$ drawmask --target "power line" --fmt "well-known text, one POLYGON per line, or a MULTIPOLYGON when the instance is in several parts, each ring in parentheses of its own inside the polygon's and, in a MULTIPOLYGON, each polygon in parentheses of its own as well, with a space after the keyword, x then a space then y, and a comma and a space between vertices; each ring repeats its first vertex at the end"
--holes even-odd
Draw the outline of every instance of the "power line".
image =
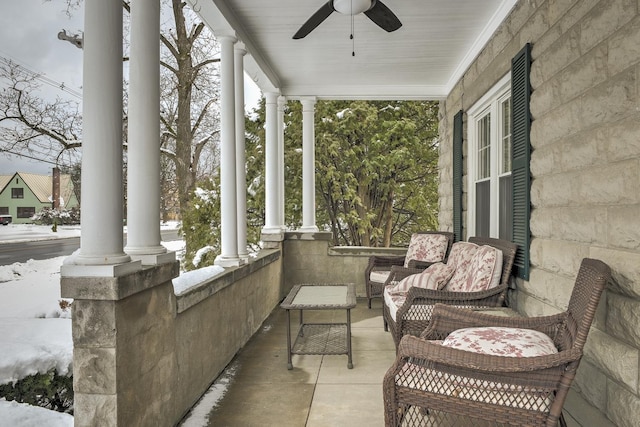
POLYGON ((44 83, 69 94, 70 95, 78 99, 82 100, 82 93, 76 90, 67 87, 64 82, 59 82, 48 77, 42 73, 36 72, 24 65, 14 59, 7 58, 3 52, 0 56, 0 61, 6 65, 11 66, 16 66, 25 72, 44 83))
MULTIPOLYGON (((60 166, 60 165, 68 167, 67 162, 62 161, 54 162, 56 161, 47 160, 43 158, 40 158, 28 155, 24 153, 16 152, 10 150, 2 149, 0 153, 6 153, 20 157, 22 157, 34 160, 45 163, 48 163, 56 166, 60 166)), ((46 156, 46 154, 42 153, 37 153, 43 156, 46 156)))
POLYGON ((8 150, 2 150, 1 152, 7 153, 21 157, 30 158, 28 159, 36 160, 40 162, 48 163, 51 164, 56 165, 56 162, 39 158, 34 157, 23 153, 15 152, 8 150))

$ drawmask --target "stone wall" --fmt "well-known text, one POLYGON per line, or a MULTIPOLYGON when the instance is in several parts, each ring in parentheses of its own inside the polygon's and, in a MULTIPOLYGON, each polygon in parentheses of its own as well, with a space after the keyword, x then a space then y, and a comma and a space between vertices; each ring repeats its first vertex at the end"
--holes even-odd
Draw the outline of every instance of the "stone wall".
POLYGON ((364 274, 370 255, 383 255, 398 256, 406 254, 406 248, 339 247, 330 247, 332 234, 328 232, 311 233, 299 232, 288 232, 285 239, 283 252, 286 260, 284 267, 284 286, 289 289, 296 284, 305 283, 355 283, 357 297, 366 297, 364 274))
MULTIPOLYGON (((510 59, 528 42, 532 43, 531 96, 532 127, 531 132, 532 213, 530 227, 532 235, 530 282, 519 281, 513 301, 519 311, 527 315, 547 314, 563 310, 566 306, 581 259, 585 257, 600 258, 612 267, 614 277, 603 298, 585 350, 585 355, 574 386, 593 404, 620 426, 637 425, 640 408, 639 370, 640 348, 640 190, 640 84, 640 6, 638 0, 520 0, 481 53, 441 104, 440 131, 440 206, 439 221, 442 229, 452 229, 452 132, 454 114, 461 109, 466 110, 510 70, 510 59)), ((468 191, 465 175, 462 191, 468 191)), ((466 195, 462 204, 466 212, 466 195)), ((466 140, 466 115, 464 134, 466 140)))
MULTIPOLYGON (((282 259, 280 250, 262 251, 261 258, 253 259, 251 263, 239 268, 225 269, 225 275, 191 292, 195 294, 200 293, 199 300, 190 300, 188 306, 182 307, 178 306, 179 311, 176 327, 176 352, 178 360, 185 361, 178 366, 178 382, 174 391, 173 402, 177 407, 176 413, 184 415, 185 410, 191 407, 232 359, 240 348, 244 346, 285 296, 287 291, 282 287, 282 259), (211 297, 202 298, 201 290, 214 293, 211 297)), ((180 295, 180 299, 187 299, 189 295, 180 295)))
POLYGON ((119 277, 62 277, 62 296, 74 299, 72 321, 74 357, 75 426, 115 426, 176 425, 237 353, 246 343, 285 295, 282 285, 282 259, 280 250, 263 251, 247 265, 225 269, 224 273, 198 284, 176 296, 171 280, 179 274, 177 262, 156 266, 145 266, 142 270, 119 277))
POLYGON ((330 247, 331 233, 286 233, 286 240, 280 243, 281 249, 263 250, 246 265, 225 269, 224 273, 194 285, 176 296, 171 280, 179 274, 177 262, 154 266, 144 266, 142 270, 118 277, 65 277, 61 279, 62 296, 74 299, 73 314, 75 426, 175 425, 186 414, 294 285, 298 283, 344 282, 357 283, 357 296, 365 296, 364 271, 370 255, 404 255, 405 248, 330 247))

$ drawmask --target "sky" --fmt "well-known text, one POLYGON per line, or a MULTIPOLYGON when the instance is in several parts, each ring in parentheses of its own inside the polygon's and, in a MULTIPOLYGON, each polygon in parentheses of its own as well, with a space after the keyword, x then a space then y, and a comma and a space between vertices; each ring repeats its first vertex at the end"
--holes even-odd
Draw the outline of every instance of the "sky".
MULTIPOLYGON (((62 84, 75 91, 81 91, 82 79, 82 51, 68 42, 59 40, 56 35, 64 28, 69 33, 79 33, 82 28, 82 15, 78 13, 70 19, 65 12, 65 4, 63 0, 54 0, 47 2, 43 0, 2 0, 2 13, 0 13, 0 56, 17 63, 34 72, 41 74, 50 81, 62 84)), ((0 174, 12 174, 16 172, 24 172, 50 174, 53 165, 25 158, 0 153, 0 174)), ((66 99, 79 100, 65 92, 55 89, 54 85, 43 84, 41 88, 50 94, 59 95, 66 99)))
MULTIPOLYGON (((68 42, 57 39, 58 32, 64 29, 70 34, 80 34, 83 28, 83 17, 81 9, 74 11, 72 18, 66 15, 66 2, 62 0, 0 0, 1 5, 0 22, 0 57, 13 61, 30 70, 42 75, 51 84, 43 83, 42 88, 46 93, 59 96, 65 99, 78 100, 78 98, 57 88, 62 84, 71 91, 81 93, 82 89, 82 51, 68 42)), ((16 172, 23 172, 43 174, 51 174, 51 169, 55 165, 22 157, 0 153, 0 175, 10 175, 16 172)), ((245 77, 245 97, 248 109, 255 107, 261 95, 259 90, 251 80, 245 77)))
MULTIPOLYGON (((71 372, 73 349, 70 312, 60 309, 60 267, 66 257, 58 257, 46 260, 30 260, 26 262, 0 266, 0 384, 12 382, 38 372, 45 373, 54 367, 62 375, 71 372)), ((23 427, 73 427, 73 416, 41 408, 0 399, 0 426, 23 427)), ((60 226, 55 234, 49 226, 11 224, 7 226, 0 226, 0 242, 34 240, 61 237, 74 237, 80 235, 80 226, 60 226)), ((184 423, 183 427, 202 427, 208 425, 208 414, 225 393, 234 369, 221 376, 211 387, 184 423)), ((223 271, 221 267, 215 266, 182 274, 174 280, 174 290, 177 294, 198 283, 223 271)), ((184 241, 161 242, 169 250, 176 251, 178 255, 184 250, 184 241)), ((163 224, 162 228, 175 228, 177 224, 163 224)))

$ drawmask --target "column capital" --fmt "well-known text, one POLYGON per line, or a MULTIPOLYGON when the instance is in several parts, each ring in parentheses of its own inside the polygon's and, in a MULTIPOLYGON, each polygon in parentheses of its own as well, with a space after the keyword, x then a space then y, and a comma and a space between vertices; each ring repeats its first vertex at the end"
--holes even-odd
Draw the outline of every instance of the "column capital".
POLYGON ((285 96, 281 95, 277 97, 277 102, 279 110, 281 110, 285 108, 287 102, 287 98, 285 96))
POLYGON ((235 44, 234 49, 236 55, 241 55, 243 56, 247 54, 247 52, 246 47, 244 43, 240 41, 239 41, 235 44))
POLYGON ((218 41, 222 43, 224 41, 228 42, 235 43, 239 40, 238 39, 234 32, 220 32, 215 34, 218 41))
POLYGON ((317 101, 317 98, 312 96, 308 96, 310 97, 302 97, 301 96, 300 101, 303 107, 303 110, 313 110, 315 105, 317 101))
POLYGON ((280 94, 276 92, 265 92, 264 95, 265 99, 267 104, 276 104, 279 96, 280 96, 280 94))

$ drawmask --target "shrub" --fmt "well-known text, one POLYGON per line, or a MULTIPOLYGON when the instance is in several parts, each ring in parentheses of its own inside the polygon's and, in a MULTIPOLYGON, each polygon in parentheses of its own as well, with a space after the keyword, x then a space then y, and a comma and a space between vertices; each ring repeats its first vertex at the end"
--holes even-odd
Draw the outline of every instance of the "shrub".
POLYGON ((69 210, 63 209, 61 210, 45 207, 34 215, 31 219, 35 224, 50 225, 56 226, 59 225, 71 225, 80 223, 80 210, 77 208, 73 208, 69 210))
POLYGON ((8 401, 15 401, 45 408, 65 413, 73 414, 73 401, 74 397, 73 388, 73 376, 59 376, 54 368, 44 374, 37 374, 26 377, 13 383, 4 384, 0 385, 0 398, 4 398, 8 401))
POLYGON ((219 183, 214 178, 201 181, 194 192, 187 211, 183 216, 180 232, 185 238, 187 245, 184 257, 185 263, 181 266, 188 271, 213 265, 216 257, 219 253, 220 229, 220 212, 219 183))

